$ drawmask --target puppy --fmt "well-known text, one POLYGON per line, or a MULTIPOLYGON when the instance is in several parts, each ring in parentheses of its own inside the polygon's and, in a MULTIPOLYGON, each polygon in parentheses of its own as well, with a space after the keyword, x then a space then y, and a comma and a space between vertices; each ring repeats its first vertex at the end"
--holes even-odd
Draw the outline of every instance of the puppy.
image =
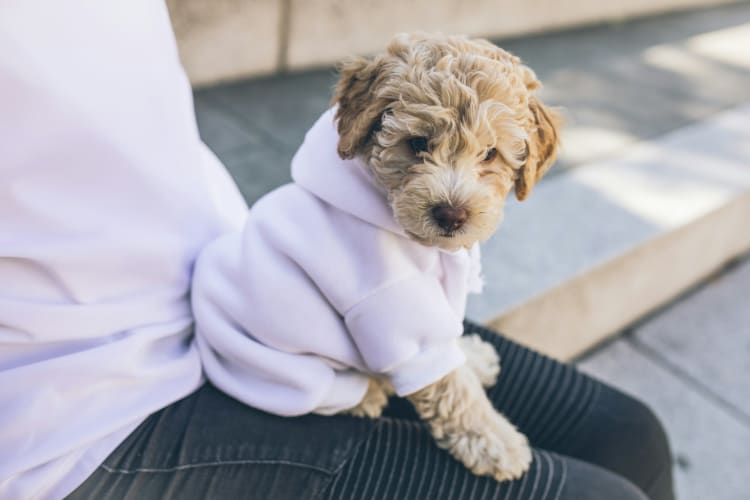
MULTIPOLYGON (((513 189, 519 201, 527 198, 533 186, 553 164, 558 146, 558 111, 545 107, 534 94, 540 85, 533 72, 516 57, 486 41, 418 34, 396 36, 385 53, 372 59, 356 58, 344 62, 334 98, 340 141, 337 149, 342 158, 362 157, 385 192, 395 218, 409 236, 422 244, 446 249, 467 248, 490 237, 502 219, 504 200, 513 189)), ((476 338, 462 339, 467 355, 467 366, 456 369, 440 380, 408 396, 421 418, 427 422, 437 443, 476 474, 492 476, 501 481, 519 477, 528 467, 532 457, 525 437, 491 406, 481 386, 493 385, 500 367, 493 351, 476 338)), ((388 383, 374 380, 361 404, 350 412, 374 417, 387 401, 388 383)))
POLYGON ((207 376, 223 390, 252 406, 281 415, 346 413, 377 418, 393 393, 409 398, 439 444, 475 473, 505 481, 521 476, 532 458, 526 438, 491 405, 482 387, 493 385, 500 369, 495 350, 475 337, 460 337, 467 293, 479 287, 478 243, 491 236, 502 219, 504 200, 512 192, 523 201, 554 160, 558 145, 558 113, 542 104, 534 94, 540 85, 532 71, 510 54, 483 40, 417 34, 396 36, 384 53, 373 58, 354 58, 343 62, 331 109, 313 126, 292 162, 293 183, 273 191, 253 206, 243 231, 220 238, 203 251, 196 265, 192 298, 199 347, 207 376))

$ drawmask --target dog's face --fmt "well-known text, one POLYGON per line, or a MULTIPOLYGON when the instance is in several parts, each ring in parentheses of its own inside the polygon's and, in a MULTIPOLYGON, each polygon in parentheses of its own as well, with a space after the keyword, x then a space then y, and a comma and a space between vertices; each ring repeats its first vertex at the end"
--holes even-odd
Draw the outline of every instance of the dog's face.
POLYGON ((356 58, 343 63, 334 98, 339 136, 338 153, 343 158, 362 157, 371 169, 376 180, 385 191, 397 221, 411 238, 424 244, 451 250, 470 246, 489 237, 502 219, 505 198, 513 189, 519 201, 525 199, 534 185, 553 163, 558 143, 558 113, 542 105, 533 93, 540 86, 533 72, 516 57, 483 40, 423 35, 399 35, 390 44, 385 53, 372 59, 356 58))

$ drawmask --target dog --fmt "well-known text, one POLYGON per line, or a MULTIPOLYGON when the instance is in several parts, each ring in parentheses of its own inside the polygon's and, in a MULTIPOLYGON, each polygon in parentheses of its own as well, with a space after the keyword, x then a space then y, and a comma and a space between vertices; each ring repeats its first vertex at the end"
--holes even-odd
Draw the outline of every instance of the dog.
MULTIPOLYGON (((534 185, 553 164, 558 146, 559 112, 542 104, 534 93, 541 86, 534 73, 516 57, 484 40, 416 34, 396 36, 385 53, 371 59, 353 58, 342 64, 334 98, 340 139, 338 151, 343 158, 362 157, 384 190, 397 221, 414 241, 451 250, 460 247, 469 247, 491 236, 502 219, 503 201, 513 189, 518 200, 526 200, 534 185)), ((528 468, 532 456, 526 439, 490 403, 481 387, 494 385, 500 366, 494 350, 476 338, 462 338, 468 364, 408 397, 423 420, 427 422, 438 445, 447 450, 475 474, 492 476, 500 481, 518 478, 528 468)), ((349 413, 373 417, 379 414, 392 392, 385 381, 373 380, 363 401, 349 413)))
POLYGON ((503 481, 521 477, 533 458, 526 437, 492 406, 483 389, 494 384, 501 368, 495 350, 475 336, 460 337, 466 297, 478 275, 477 244, 492 236, 502 219, 505 199, 512 193, 523 201, 553 163, 559 144, 560 111, 546 106, 535 95, 541 84, 520 59, 484 40, 430 34, 402 34, 395 37, 382 54, 343 61, 330 110, 312 127, 292 164, 293 183, 270 194, 254 206, 243 234, 227 236, 203 252, 196 265, 193 299, 198 344, 208 377, 220 388, 251 405, 282 415, 343 413, 372 418, 380 416, 393 393, 408 398, 439 444, 474 473, 503 481))

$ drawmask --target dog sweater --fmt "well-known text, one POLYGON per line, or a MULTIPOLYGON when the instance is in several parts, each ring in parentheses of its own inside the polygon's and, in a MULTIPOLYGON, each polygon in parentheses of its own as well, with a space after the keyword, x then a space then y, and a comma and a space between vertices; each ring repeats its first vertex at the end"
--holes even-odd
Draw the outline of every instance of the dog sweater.
POLYGON ((408 238, 393 217, 392 210, 361 159, 343 160, 336 154, 338 137, 331 109, 314 124, 292 161, 292 182, 264 196, 251 209, 243 230, 220 237, 203 250, 196 264, 192 292, 198 346, 208 378, 217 386, 250 406, 281 415, 297 415, 311 412, 330 414, 353 407, 361 401, 368 386, 368 373, 388 377, 399 396, 409 394, 432 384, 465 362, 456 340, 461 334, 467 294, 480 289, 478 246, 453 252, 424 246, 408 238))

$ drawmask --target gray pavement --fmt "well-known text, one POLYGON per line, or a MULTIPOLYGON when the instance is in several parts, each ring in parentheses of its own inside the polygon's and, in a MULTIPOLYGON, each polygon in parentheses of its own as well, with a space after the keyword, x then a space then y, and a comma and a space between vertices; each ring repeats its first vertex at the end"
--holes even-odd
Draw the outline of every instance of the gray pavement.
MULTIPOLYGON (((750 47, 750 3, 734 5, 509 40, 499 40, 498 44, 521 56, 537 73, 545 85, 544 96, 548 103, 565 107, 567 120, 561 157, 552 173, 620 151, 634 142, 654 137, 750 99, 750 51, 742 50, 729 59, 722 47, 750 47)), ((266 191, 289 180, 289 161, 308 128, 328 105, 336 74, 330 69, 253 80, 199 90, 194 94, 201 135, 237 178, 241 189, 250 203, 266 191)))
POLYGON ((747 500, 750 496, 746 476, 750 469, 750 304, 750 258, 746 257, 671 305, 642 322, 613 342, 603 346, 579 362, 581 369, 643 400, 651 406, 664 423, 673 448, 678 496, 679 500, 747 500))

